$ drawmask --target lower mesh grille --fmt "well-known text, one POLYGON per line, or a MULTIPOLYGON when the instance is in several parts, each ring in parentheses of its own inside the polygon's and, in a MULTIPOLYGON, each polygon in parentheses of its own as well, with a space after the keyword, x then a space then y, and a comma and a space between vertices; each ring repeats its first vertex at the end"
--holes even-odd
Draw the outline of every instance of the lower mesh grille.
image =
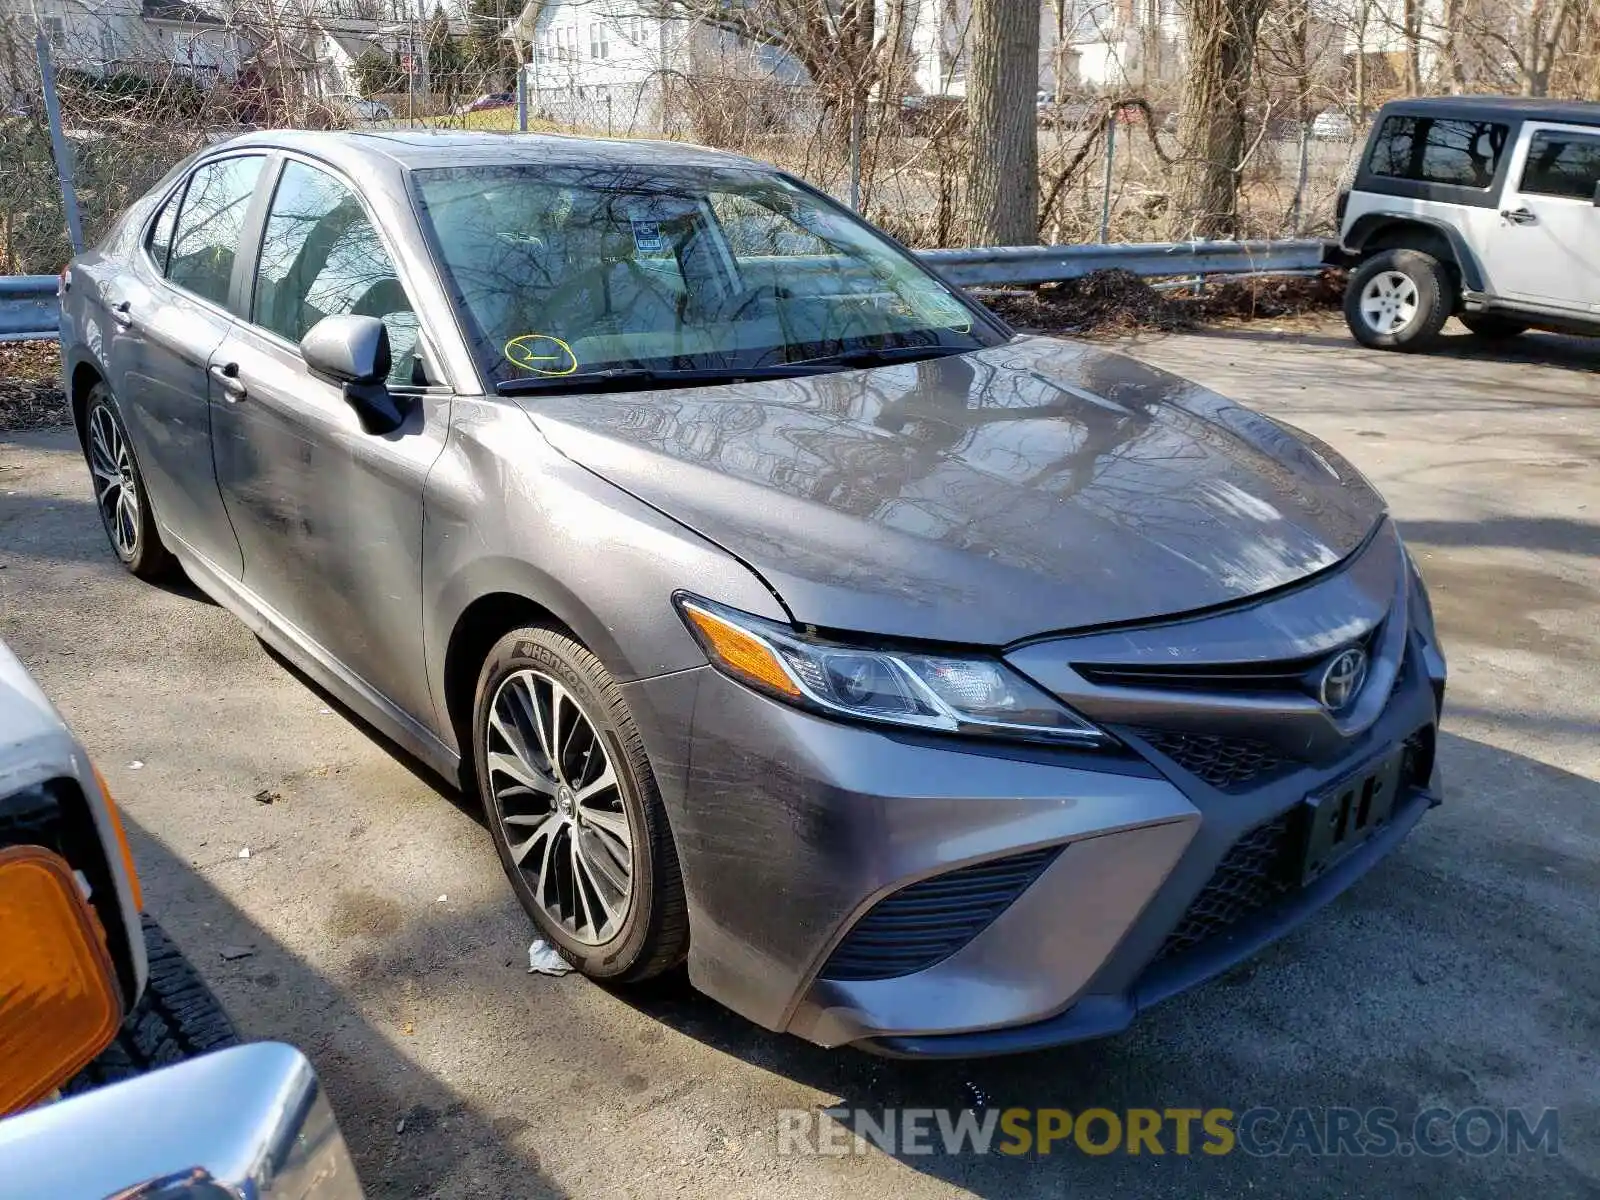
POLYGON ((1157 956, 1157 960, 1184 952, 1235 924, 1242 918, 1277 901, 1293 889, 1283 865, 1291 844, 1291 811, 1253 828, 1235 843, 1175 929, 1168 935, 1157 956))
POLYGON ((1155 749, 1212 786, 1225 790, 1243 787, 1282 768, 1286 761, 1265 743, 1247 739, 1140 729, 1139 734, 1155 749))
POLYGON ((926 969, 949 957, 976 937, 1034 881, 1058 854, 1060 847, 1050 847, 966 867, 916 883, 884 898, 856 923, 834 951, 821 972, 822 978, 837 981, 862 981, 895 978, 926 969))

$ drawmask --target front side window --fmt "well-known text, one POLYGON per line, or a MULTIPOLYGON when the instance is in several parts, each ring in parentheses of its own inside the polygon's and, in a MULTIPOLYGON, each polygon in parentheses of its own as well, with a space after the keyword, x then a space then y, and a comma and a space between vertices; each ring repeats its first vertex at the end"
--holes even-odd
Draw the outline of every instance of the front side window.
POLYGON ((1410 116, 1391 116, 1383 120, 1368 164, 1373 174, 1418 181, 1485 189, 1492 184, 1508 139, 1509 127, 1500 123, 1410 116))
POLYGON ((778 174, 734 167, 636 167, 610 164, 587 167, 467 167, 418 170, 413 176, 420 208, 432 228, 447 286, 459 297, 487 376, 495 383, 626 369, 711 373, 816 365, 831 358, 869 353, 934 356, 993 346, 1003 334, 912 259, 852 215, 778 174))
POLYGON ((418 322, 392 262, 359 201, 346 186, 328 174, 293 159, 283 168, 268 215, 252 298, 251 322, 297 344, 324 316, 352 314, 378 317, 388 329, 392 355, 391 383, 411 383, 414 377, 418 322))
POLYGON ((1525 193, 1577 199, 1593 203, 1600 183, 1600 137, 1554 130, 1540 130, 1532 137, 1519 190, 1525 193))
POLYGON ((179 210, 165 274, 172 283, 221 306, 227 303, 236 251, 243 231, 245 218, 264 160, 260 155, 224 159, 203 165, 192 175, 179 210))

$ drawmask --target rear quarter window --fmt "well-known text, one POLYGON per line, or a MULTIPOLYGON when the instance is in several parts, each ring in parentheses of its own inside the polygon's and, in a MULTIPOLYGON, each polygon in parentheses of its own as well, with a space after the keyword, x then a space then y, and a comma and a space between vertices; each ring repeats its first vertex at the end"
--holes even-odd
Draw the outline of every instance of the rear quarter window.
POLYGON ((1396 115, 1385 118, 1375 138, 1367 168, 1377 176, 1480 189, 1491 187, 1507 147, 1510 126, 1497 122, 1396 115))

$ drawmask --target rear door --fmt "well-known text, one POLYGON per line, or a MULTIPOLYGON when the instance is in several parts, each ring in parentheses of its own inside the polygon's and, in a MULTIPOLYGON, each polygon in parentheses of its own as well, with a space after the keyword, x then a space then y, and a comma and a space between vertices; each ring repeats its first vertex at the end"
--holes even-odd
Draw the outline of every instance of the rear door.
POLYGON ((229 384, 212 396, 213 452, 222 495, 242 550, 244 585, 288 623, 399 708, 423 720, 433 715, 422 660, 421 581, 422 496, 427 472, 442 450, 450 413, 450 390, 429 380, 419 352, 419 324, 393 255, 351 182, 310 161, 285 156, 266 210, 257 265, 241 306, 247 317, 233 327, 215 357, 229 384), (383 436, 366 433, 339 385, 309 374, 298 341, 321 319, 338 313, 380 317, 389 331, 394 365, 388 385, 411 410, 400 430, 383 436))
POLYGON ((213 356, 233 323, 228 308, 238 247, 266 157, 255 153, 216 159, 200 165, 160 210, 134 269, 122 274, 105 294, 118 330, 109 356, 112 388, 128 424, 154 510, 167 531, 228 576, 239 578, 242 558, 223 505, 211 462, 209 397, 213 356))
POLYGON ((1600 313, 1600 207, 1596 207, 1596 188, 1600 186, 1600 128, 1531 122, 1525 125, 1511 164, 1511 173, 1499 213, 1499 225, 1487 246, 1486 265, 1493 293, 1508 299, 1589 314, 1600 313))

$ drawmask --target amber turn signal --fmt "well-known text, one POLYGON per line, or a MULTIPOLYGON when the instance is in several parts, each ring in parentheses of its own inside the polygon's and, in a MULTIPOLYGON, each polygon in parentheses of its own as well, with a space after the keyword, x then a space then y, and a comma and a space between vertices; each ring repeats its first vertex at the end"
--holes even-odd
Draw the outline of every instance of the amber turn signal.
POLYGON ((59 855, 34 845, 0 850, 0 1115, 22 1108, 46 1096, 95 1057, 114 1037, 122 1015, 114 970, 99 924, 84 898, 71 868, 59 855))
POLYGON ((95 766, 92 771, 101 791, 120 850, 135 907, 139 910, 143 910, 142 888, 118 808, 103 775, 95 766))
POLYGON ((771 647, 751 633, 688 601, 683 601, 680 607, 698 635, 703 647, 731 672, 791 698, 799 698, 802 693, 771 647))

